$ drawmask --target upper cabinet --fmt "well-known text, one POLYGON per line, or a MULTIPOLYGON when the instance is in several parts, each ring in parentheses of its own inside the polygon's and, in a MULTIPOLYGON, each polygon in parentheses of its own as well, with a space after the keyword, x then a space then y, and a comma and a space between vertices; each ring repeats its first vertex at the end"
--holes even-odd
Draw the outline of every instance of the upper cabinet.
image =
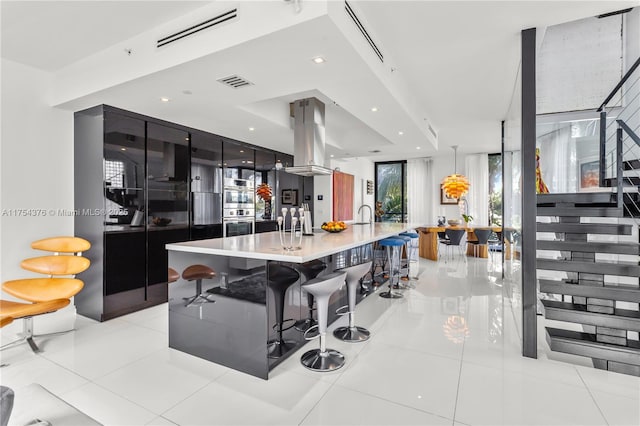
POLYGON ((222 140, 219 136, 209 133, 197 131, 191 131, 191 192, 198 193, 215 193, 220 194, 222 190, 222 140))
POLYGON ((147 122, 147 172, 149 189, 186 191, 188 187, 189 167, 189 133, 184 130, 152 122, 147 122))
POLYGON ((115 113, 108 113, 105 118, 104 127, 104 162, 103 167, 104 175, 103 179, 105 188, 116 188, 143 189, 145 181, 145 121, 115 113))
POLYGON ((249 180, 253 182, 254 178, 255 164, 255 150, 239 142, 227 138, 223 138, 224 176, 226 182, 231 182, 227 179, 232 179, 249 180))

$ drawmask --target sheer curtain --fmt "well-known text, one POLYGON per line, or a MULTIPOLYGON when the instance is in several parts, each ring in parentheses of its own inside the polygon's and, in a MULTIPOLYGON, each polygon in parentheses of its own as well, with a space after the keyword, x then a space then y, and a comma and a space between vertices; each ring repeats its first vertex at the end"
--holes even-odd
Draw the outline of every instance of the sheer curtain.
POLYGON ((435 198, 432 189, 434 187, 432 159, 429 158, 407 159, 407 204, 408 222, 423 225, 428 225, 434 223, 435 219, 434 206, 435 198))
POLYGON ((465 172, 470 184, 469 192, 466 197, 467 203, 468 214, 473 216, 472 226, 485 226, 489 225, 489 217, 488 213, 489 205, 489 183, 488 154, 484 153, 482 154, 475 154, 466 156, 465 161, 465 172))

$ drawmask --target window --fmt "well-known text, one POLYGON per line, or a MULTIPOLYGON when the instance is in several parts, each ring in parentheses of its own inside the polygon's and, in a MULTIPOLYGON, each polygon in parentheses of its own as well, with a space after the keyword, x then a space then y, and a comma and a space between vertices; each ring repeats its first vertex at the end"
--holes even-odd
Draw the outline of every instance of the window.
POLYGON ((389 222, 406 222, 407 218, 407 199, 406 176, 406 161, 398 161, 396 162, 379 162, 375 163, 376 171, 376 204, 379 204, 383 213, 381 215, 376 205, 376 221, 389 222))
POLYGON ((490 225, 493 225, 502 226, 502 154, 488 154, 489 174, 489 221, 490 225))
POLYGON ((104 160, 104 174, 105 186, 108 186, 122 188, 124 187, 124 164, 122 161, 104 160))

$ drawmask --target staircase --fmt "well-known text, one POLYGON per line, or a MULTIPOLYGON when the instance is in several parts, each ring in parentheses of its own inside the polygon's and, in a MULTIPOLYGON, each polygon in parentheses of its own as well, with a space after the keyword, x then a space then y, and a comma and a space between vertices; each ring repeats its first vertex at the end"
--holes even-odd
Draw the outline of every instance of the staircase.
POLYGON ((538 258, 536 262, 538 270, 561 271, 567 276, 563 279, 538 279, 539 292, 552 297, 541 300, 546 319, 583 325, 581 331, 546 327, 546 336, 551 350, 593 358, 594 367, 633 375, 640 376, 640 345, 637 340, 629 339, 630 332, 640 332, 640 313, 637 309, 640 302, 640 264, 636 258, 640 253, 640 243, 637 239, 632 242, 591 241, 600 236, 630 236, 635 225, 611 223, 585 223, 584 218, 621 218, 625 216, 625 206, 618 207, 617 193, 608 192, 592 193, 556 194, 541 194, 537 195, 538 217, 553 217, 553 223, 537 223, 537 231, 555 233, 555 240, 537 239, 538 258), (605 262, 600 254, 626 255, 636 260, 631 261, 611 260, 605 262), (549 251, 560 252, 560 257, 553 256, 549 251))
POLYGON ((546 327, 546 337, 551 350, 591 358, 595 367, 640 377, 640 244, 638 229, 640 222, 640 101, 640 58, 638 58, 596 111, 599 116, 599 191, 611 191, 602 192, 537 195, 537 246, 536 263, 540 302, 547 320, 559 321, 563 328, 546 327), (608 106, 618 93, 622 106, 608 106), (552 239, 541 233, 553 233, 552 239))

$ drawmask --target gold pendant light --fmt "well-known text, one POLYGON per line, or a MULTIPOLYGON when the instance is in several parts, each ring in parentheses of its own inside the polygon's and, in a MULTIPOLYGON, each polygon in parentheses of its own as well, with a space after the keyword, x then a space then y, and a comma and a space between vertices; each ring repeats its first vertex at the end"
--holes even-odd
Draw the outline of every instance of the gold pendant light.
POLYGON ((454 151, 454 174, 445 177, 441 183, 441 187, 445 194, 449 198, 454 198, 458 200, 468 192, 470 185, 468 179, 463 175, 457 173, 457 144, 451 147, 454 151))

